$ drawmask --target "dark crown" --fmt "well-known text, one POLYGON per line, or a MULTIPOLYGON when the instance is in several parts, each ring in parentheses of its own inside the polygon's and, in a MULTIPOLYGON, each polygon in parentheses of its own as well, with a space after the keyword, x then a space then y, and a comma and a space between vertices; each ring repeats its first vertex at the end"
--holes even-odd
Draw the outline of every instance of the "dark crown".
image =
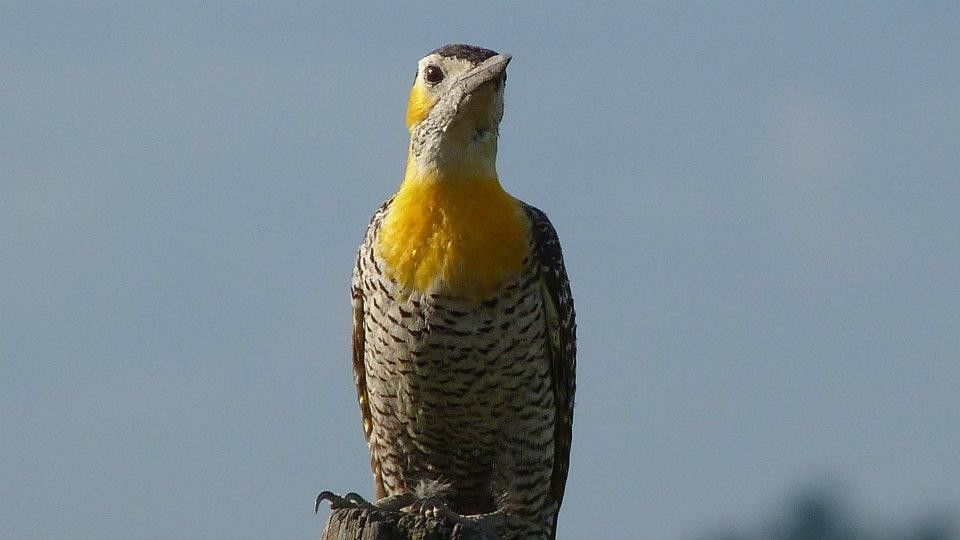
POLYGON ((433 51, 429 54, 438 54, 444 57, 452 57, 460 59, 464 59, 476 65, 496 55, 495 51, 475 46, 464 44, 448 44, 433 51))

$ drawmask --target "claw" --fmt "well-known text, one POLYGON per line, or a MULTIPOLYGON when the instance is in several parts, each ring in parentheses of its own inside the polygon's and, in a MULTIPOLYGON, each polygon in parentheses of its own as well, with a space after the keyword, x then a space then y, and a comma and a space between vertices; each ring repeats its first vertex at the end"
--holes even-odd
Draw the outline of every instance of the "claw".
POLYGON ((355 507, 364 509, 372 511, 379 509, 375 505, 367 501, 363 497, 356 493, 351 492, 344 495, 343 498, 345 499, 355 507))
POLYGON ((375 510, 378 508, 359 495, 352 492, 348 493, 343 496, 338 495, 330 491, 323 491, 318 496, 315 503, 315 512, 318 512, 322 501, 327 500, 330 504, 330 509, 349 508, 355 508, 369 510, 375 510))
POLYGON ((322 501, 326 500, 330 502, 330 507, 334 509, 334 506, 340 502, 346 502, 344 499, 330 491, 323 491, 316 497, 315 508, 315 513, 318 513, 322 501))
POLYGON ((457 522, 461 520, 462 516, 451 510, 440 498, 434 497, 428 497, 415 501, 411 506, 411 512, 416 515, 429 518, 442 519, 446 518, 452 521, 457 522))

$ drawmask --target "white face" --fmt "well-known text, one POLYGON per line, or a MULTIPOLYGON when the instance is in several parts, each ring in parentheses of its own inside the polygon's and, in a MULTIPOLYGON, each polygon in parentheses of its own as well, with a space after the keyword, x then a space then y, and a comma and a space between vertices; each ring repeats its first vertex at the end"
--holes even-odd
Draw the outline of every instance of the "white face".
POLYGON ((420 60, 408 111, 408 125, 411 130, 411 148, 417 165, 424 168, 465 170, 471 170, 487 176, 494 174, 498 128, 503 113, 504 69, 510 57, 497 55, 477 65, 466 59, 442 56, 434 52, 420 60))
POLYGON ((421 59, 418 64, 417 83, 432 94, 439 96, 475 66, 469 60, 452 57, 444 57, 437 54, 431 54, 421 59))
POLYGON ((437 116, 447 116, 449 121, 464 120, 470 115, 480 129, 487 129, 496 125, 502 116, 502 101, 505 78, 504 70, 510 59, 509 56, 496 55, 478 64, 466 59, 432 53, 419 61, 414 89, 421 108, 428 101, 429 108, 436 107, 437 116))

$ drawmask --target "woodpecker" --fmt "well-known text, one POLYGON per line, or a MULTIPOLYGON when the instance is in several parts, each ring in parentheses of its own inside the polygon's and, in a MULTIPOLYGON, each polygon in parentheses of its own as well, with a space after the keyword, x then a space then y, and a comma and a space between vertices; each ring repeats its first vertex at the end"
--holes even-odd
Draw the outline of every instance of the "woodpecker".
POLYGON ((353 371, 378 500, 372 504, 352 493, 342 497, 326 491, 317 498, 332 505, 411 511, 419 515, 440 517, 492 531, 504 538, 554 539, 568 472, 575 387, 576 328, 573 301, 557 234, 544 212, 509 195, 500 184, 495 163, 509 56, 471 45, 453 44, 436 49, 420 60, 405 114, 410 137, 405 175, 398 191, 374 213, 358 252, 352 280, 353 332, 353 371))

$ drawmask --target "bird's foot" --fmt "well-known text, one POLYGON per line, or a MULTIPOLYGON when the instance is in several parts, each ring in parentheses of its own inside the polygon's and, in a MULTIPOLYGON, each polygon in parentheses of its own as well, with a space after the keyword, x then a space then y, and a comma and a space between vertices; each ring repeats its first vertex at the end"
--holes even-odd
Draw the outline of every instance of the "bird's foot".
POLYGON ((421 517, 441 519, 448 519, 454 522, 458 522, 462 520, 463 516, 451 510, 443 500, 438 497, 433 496, 417 499, 410 506, 410 512, 421 517))
POLYGON ((499 531, 505 523, 503 513, 499 511, 486 514, 465 515, 452 510, 441 498, 434 496, 419 498, 410 505, 409 511, 413 514, 420 517, 444 520, 455 525, 455 530, 461 527, 478 532, 485 538, 493 538, 501 536, 499 531))
POLYGON ((381 510, 382 511, 396 511, 411 504, 414 500, 414 495, 407 493, 387 497, 380 499, 374 503, 369 502, 359 495, 355 493, 351 492, 341 496, 329 491, 323 491, 318 495, 315 505, 315 511, 319 512, 319 508, 323 500, 329 501, 331 509, 348 508, 353 508, 371 511, 381 510))
POLYGON ((318 495, 315 505, 315 512, 318 512, 321 504, 325 500, 329 502, 331 509, 348 508, 354 508, 368 510, 374 510, 378 509, 375 505, 367 501, 358 494, 351 492, 341 496, 329 491, 323 491, 318 495))

